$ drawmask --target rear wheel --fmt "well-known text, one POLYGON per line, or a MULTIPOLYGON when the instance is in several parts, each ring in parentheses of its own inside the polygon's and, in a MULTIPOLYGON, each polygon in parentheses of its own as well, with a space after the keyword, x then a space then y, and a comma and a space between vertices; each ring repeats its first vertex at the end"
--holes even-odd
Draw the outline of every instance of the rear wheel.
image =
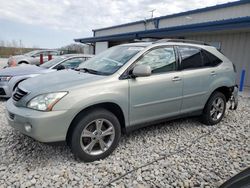
POLYGON ((106 157, 117 147, 121 134, 120 124, 118 120, 115 115, 108 111, 104 109, 97 109, 87 112, 79 121, 75 123, 75 127, 70 138, 70 145, 71 149, 75 156, 76 156, 82 160, 88 162, 94 161, 100 159, 102 159, 106 157))
POLYGON ((220 92, 214 92, 210 97, 203 111, 202 120, 203 123, 207 125, 214 125, 220 122, 224 116, 226 108, 226 98, 224 94, 220 92))

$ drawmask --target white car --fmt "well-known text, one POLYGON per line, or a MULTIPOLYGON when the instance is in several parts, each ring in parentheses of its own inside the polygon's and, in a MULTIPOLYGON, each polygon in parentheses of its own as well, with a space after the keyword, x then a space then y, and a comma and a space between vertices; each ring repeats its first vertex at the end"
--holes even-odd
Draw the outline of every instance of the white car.
POLYGON ((8 67, 23 64, 30 64, 39 65, 40 63, 40 54, 43 54, 43 62, 47 62, 48 60, 48 56, 51 55, 53 59, 55 57, 56 57, 60 55, 60 51, 54 50, 37 50, 33 51, 26 53, 22 55, 18 55, 12 56, 8 59, 8 67))
POLYGON ((12 93, 18 85, 21 82, 29 78, 44 74, 51 72, 55 72, 59 70, 68 69, 73 69, 77 68, 80 64, 84 62, 93 56, 94 55, 82 54, 68 54, 66 55, 60 56, 45 63, 39 66, 33 65, 22 65, 15 67, 10 67, 0 70, 0 97, 7 98, 11 97, 12 93))

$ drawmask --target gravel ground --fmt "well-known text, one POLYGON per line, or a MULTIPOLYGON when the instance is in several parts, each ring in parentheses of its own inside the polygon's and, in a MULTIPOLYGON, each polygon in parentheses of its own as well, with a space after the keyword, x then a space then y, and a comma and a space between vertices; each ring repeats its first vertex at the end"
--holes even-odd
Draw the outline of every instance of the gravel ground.
POLYGON ((55 146, 40 143, 19 133, 6 125, 7 124, 4 113, 4 105, 5 101, 0 101, 0 187, 27 187, 31 186, 36 187, 100 187, 104 186, 113 179, 141 165, 145 166, 136 170, 108 185, 108 187, 179 187, 217 187, 224 181, 246 168, 250 166, 250 98, 241 98, 239 107, 237 111, 226 111, 226 117, 219 125, 207 127, 198 122, 195 118, 183 119, 145 128, 123 136, 118 147, 109 157, 104 160, 88 163, 84 163, 75 159, 67 146, 63 145, 55 146), (201 138, 194 142, 195 138, 201 138), (169 155, 176 151, 180 152, 169 155), (150 163, 150 165, 144 165, 150 163))

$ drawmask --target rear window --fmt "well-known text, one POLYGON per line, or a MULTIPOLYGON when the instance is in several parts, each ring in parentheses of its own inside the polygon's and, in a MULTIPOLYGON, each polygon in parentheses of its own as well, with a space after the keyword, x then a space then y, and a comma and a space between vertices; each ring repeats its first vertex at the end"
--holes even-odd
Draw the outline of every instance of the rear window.
POLYGON ((181 69, 193 69, 202 67, 203 65, 201 53, 201 50, 198 48, 182 46, 179 46, 178 49, 181 56, 181 69))
POLYGON ((201 51, 203 59, 203 63, 205 67, 214 67, 218 65, 223 61, 217 57, 209 52, 205 50, 203 50, 201 51))

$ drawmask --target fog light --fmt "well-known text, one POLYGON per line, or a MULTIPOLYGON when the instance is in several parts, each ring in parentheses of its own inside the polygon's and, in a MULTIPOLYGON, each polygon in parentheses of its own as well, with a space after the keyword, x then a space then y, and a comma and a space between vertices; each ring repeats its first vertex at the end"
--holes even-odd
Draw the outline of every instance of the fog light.
POLYGON ((31 132, 32 126, 30 124, 26 124, 24 127, 26 132, 31 132))

